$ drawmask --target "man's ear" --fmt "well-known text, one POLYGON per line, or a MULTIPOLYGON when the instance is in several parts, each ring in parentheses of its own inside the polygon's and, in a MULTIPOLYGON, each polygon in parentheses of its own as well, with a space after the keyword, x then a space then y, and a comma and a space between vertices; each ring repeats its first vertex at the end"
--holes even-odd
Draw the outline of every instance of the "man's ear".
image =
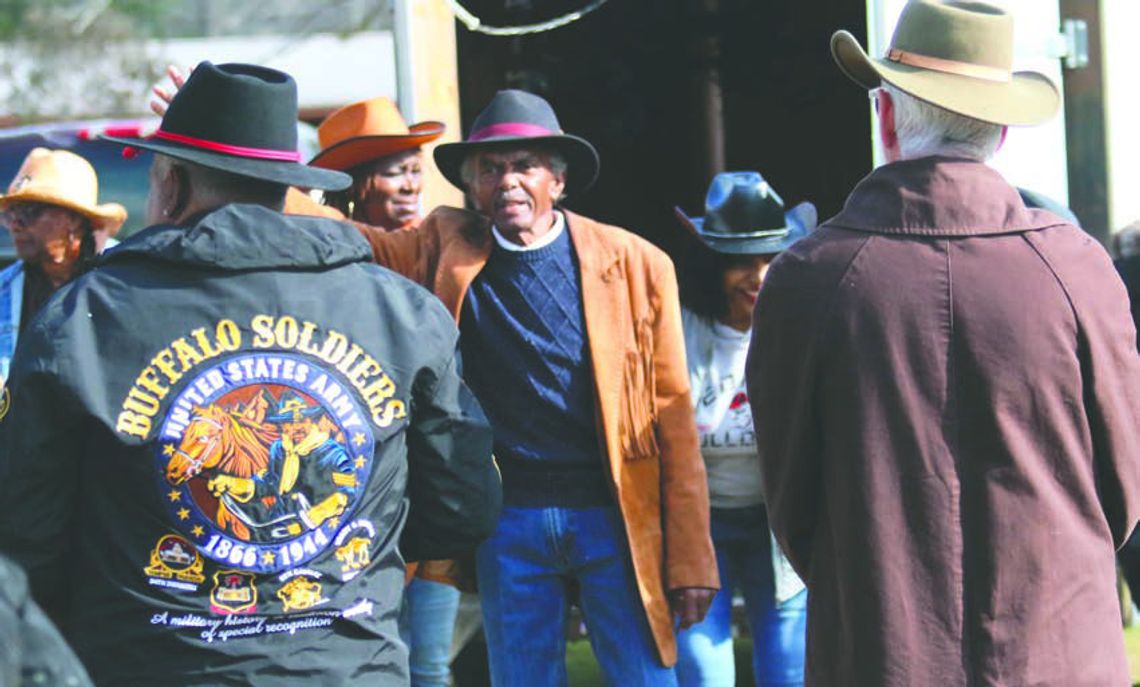
POLYGON ((551 187, 552 201, 556 204, 563 198, 565 189, 565 172, 562 172, 555 176, 554 184, 551 187))
POLYGON ((163 184, 163 213, 168 215, 170 221, 177 222, 183 219, 184 214, 191 203, 193 193, 189 171, 182 164, 172 163, 167 165, 164 175, 163 184))
POLYGON ((876 93, 878 101, 877 109, 880 141, 888 162, 897 161, 901 155, 899 148, 898 136, 894 113, 895 104, 889 92, 880 88, 876 93))

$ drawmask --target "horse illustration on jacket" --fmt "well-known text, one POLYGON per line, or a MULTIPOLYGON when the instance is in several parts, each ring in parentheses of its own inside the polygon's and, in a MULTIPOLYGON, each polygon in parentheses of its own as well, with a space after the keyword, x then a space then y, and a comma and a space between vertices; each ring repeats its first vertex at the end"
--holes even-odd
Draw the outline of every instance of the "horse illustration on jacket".
POLYGON ((247 404, 241 404, 228 408, 216 404, 195 408, 180 443, 168 462, 165 470, 166 478, 172 485, 178 486, 191 479, 200 476, 207 478, 210 491, 219 497, 215 521, 221 530, 230 532, 237 538, 248 542, 251 536, 250 528, 235 511, 236 506, 231 498, 223 498, 215 488, 219 479, 249 480, 265 470, 269 460, 269 446, 278 439, 279 433, 274 425, 264 422, 268 402, 263 391, 247 404))

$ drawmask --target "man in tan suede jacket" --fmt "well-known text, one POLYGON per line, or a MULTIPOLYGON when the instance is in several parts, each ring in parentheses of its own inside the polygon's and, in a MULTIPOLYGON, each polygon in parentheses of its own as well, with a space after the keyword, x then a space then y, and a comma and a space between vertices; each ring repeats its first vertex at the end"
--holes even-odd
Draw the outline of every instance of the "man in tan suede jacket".
POLYGON ((481 213, 439 207, 415 231, 388 233, 361 225, 378 262, 430 288, 460 321, 465 378, 487 410, 496 434, 495 451, 503 474, 505 507, 497 532, 478 552, 477 569, 494 685, 556 685, 565 683, 563 628, 567 603, 575 592, 608 681, 625 686, 675 684, 675 616, 684 627, 701 619, 719 583, 709 533, 707 488, 690 404, 674 268, 665 254, 631 233, 565 211, 557 205, 565 191, 580 192, 592 183, 599 163, 593 147, 583 139, 562 133, 549 103, 524 91, 503 91, 483 110, 466 142, 438 146, 434 157, 444 175, 467 192, 481 213))

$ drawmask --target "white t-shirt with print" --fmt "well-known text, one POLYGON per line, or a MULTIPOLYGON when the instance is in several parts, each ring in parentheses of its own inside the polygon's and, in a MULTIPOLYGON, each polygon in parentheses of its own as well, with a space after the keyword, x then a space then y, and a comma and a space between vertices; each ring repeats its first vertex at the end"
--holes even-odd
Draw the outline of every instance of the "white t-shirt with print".
MULTIPOLYGON (((737 508, 763 504, 762 478, 745 381, 746 358, 751 332, 741 332, 719 322, 702 318, 686 308, 681 309, 691 389, 702 453, 708 474, 710 505, 715 508, 737 508)), ((783 554, 773 536, 769 534, 775 583, 775 598, 778 605, 804 591, 804 585, 783 554)))
POLYGON ((696 422, 709 482, 710 504, 717 508, 737 508, 757 505, 763 502, 761 474, 758 460, 750 406, 745 385, 745 366, 750 332, 742 332, 716 321, 711 321, 683 308, 682 319, 696 422))

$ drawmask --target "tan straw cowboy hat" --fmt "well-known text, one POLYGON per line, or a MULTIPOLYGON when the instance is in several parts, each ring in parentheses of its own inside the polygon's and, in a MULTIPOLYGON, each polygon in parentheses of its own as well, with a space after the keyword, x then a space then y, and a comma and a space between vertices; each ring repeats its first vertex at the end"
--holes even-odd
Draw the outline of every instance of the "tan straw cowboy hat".
POLYGON ((1044 75, 1034 72, 1013 72, 1013 17, 1000 8, 980 2, 961 0, 942 2, 935 0, 910 0, 903 9, 886 56, 871 59, 849 32, 837 31, 831 39, 831 51, 839 67, 848 77, 867 89, 877 88, 884 81, 913 96, 953 112, 990 123, 1005 125, 1034 125, 1051 118, 1059 108, 1060 96, 1054 84, 1044 75))
POLYGON ((97 204, 98 182, 95 170, 85 158, 65 150, 54 150, 38 147, 30 151, 9 187, 7 195, 0 196, 0 209, 6 208, 10 203, 19 202, 41 203, 61 207, 75 212, 89 219, 94 229, 104 231, 113 236, 121 227, 127 216, 126 208, 117 203, 97 204))
POLYGON ((318 138, 322 150, 308 163, 315 167, 345 171, 370 161, 404 151, 417 149, 422 145, 438 138, 444 133, 445 126, 442 122, 428 121, 408 126, 395 105, 385 96, 346 105, 332 113, 318 126, 318 138))

